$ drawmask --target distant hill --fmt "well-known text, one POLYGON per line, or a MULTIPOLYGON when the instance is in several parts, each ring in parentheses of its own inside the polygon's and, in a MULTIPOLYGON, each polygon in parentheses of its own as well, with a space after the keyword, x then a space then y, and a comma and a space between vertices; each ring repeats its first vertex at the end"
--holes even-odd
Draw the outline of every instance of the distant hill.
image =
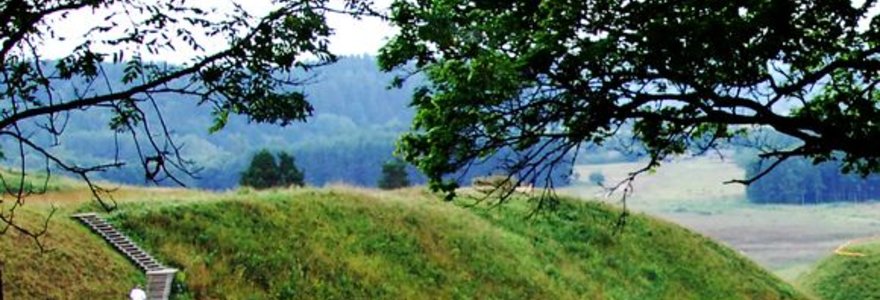
MULTIPOLYGON (((308 78, 305 84, 293 88, 304 92, 314 108, 314 115, 304 123, 295 123, 285 127, 250 123, 242 116, 231 116, 224 129, 214 134, 209 133, 213 118, 211 105, 197 105, 199 99, 189 96, 170 94, 156 95, 156 110, 147 104, 146 114, 152 117, 154 133, 160 132, 155 110, 160 111, 176 144, 182 146, 181 153, 184 159, 194 162, 195 178, 176 171, 177 176, 189 187, 217 190, 235 188, 253 153, 265 148, 274 151, 285 151, 293 154, 299 167, 304 170, 306 183, 315 186, 341 182, 359 186, 373 187, 380 176, 382 164, 392 158, 396 142, 401 133, 409 129, 414 113, 409 105, 413 88, 423 82, 419 76, 413 76, 400 88, 389 88, 395 75, 381 72, 374 57, 368 56, 342 57, 338 62, 301 74, 301 78, 308 78)), ((100 179, 129 184, 145 184, 145 177, 135 144, 128 132, 116 132, 107 127, 115 112, 110 108, 97 107, 84 111, 75 111, 65 118, 65 131, 58 141, 38 135, 38 142, 55 154, 78 165, 97 165, 115 161, 117 157, 128 164, 122 168, 93 174, 100 179)), ((469 173, 458 177, 463 184, 469 183, 471 177, 486 175, 498 171, 505 154, 487 159, 487 163, 471 167, 469 173)), ((46 169, 45 161, 37 152, 27 155, 29 168, 39 170, 46 169)), ((125 66, 108 64, 102 66, 111 78, 121 78, 125 66)), ((554 169, 556 186, 564 184, 569 167, 562 166, 554 169)), ((6 153, 5 166, 18 166, 20 161, 17 153, 6 153)), ((418 184, 426 181, 414 168, 410 168, 411 182, 418 184)), ((34 120, 24 131, 42 133, 38 128, 44 120, 34 120)), ((76 93, 77 84, 63 83, 69 89, 58 89, 57 93, 76 93)), ((9 139, 0 144, 1 149, 19 149, 9 139)), ((124 84, 110 82, 111 89, 122 89, 124 84)), ((146 132, 140 131, 141 145, 146 144, 146 132)), ((174 182, 167 180, 161 185, 174 186, 174 182)), ((98 85, 95 90, 107 89, 98 85)))
MULTIPOLYGON (((329 182, 343 182, 365 186, 375 185, 383 163, 392 157, 395 142, 400 133, 408 128, 414 112, 409 106, 412 87, 420 81, 416 77, 401 89, 389 89, 393 76, 379 71, 374 57, 368 56, 342 57, 334 64, 314 69, 301 77, 308 79, 305 85, 293 88, 304 91, 315 109, 314 114, 306 123, 298 123, 285 127, 261 124, 249 124, 244 117, 232 116, 224 129, 214 135, 208 132, 212 119, 210 105, 197 105, 198 99, 188 96, 165 94, 156 96, 158 108, 178 145, 183 145, 184 158, 193 161, 200 170, 197 177, 180 176, 188 186, 211 189, 226 189, 235 187, 252 154, 263 148, 292 152, 298 159, 296 163, 306 171, 306 182, 319 186, 329 182)), ((117 133, 108 127, 113 111, 108 108, 96 108, 85 111, 75 111, 64 118, 65 130, 57 145, 53 139, 37 140, 61 157, 82 165, 105 163, 118 157, 129 164, 124 168, 94 175, 102 179, 131 184, 144 184, 144 172, 141 168, 133 142, 127 132, 117 133)), ((103 68, 110 78, 121 78, 125 65, 105 64, 103 68)), ((45 161, 32 152, 28 160, 31 168, 45 170, 45 161)), ((76 94, 76 84, 60 84, 57 94, 76 94)), ((18 153, 6 155, 5 166, 19 165, 18 153)), ((125 87, 119 82, 109 82, 113 90, 125 87)), ((14 144, 0 144, 3 149, 18 149, 14 144)), ((425 181, 413 172, 413 181, 419 183, 425 181)), ((153 109, 147 105, 146 112, 154 116, 153 109)), ((98 91, 108 88, 101 85, 92 88, 98 91)), ((39 123, 30 124, 34 132, 39 123)), ((154 128, 160 126, 154 117, 154 128)))
POLYGON ((871 243, 850 246, 843 249, 851 255, 833 254, 816 265, 811 271, 800 278, 801 283, 806 289, 822 299, 831 300, 866 299, 880 299, 880 249, 880 242, 876 241, 871 243))

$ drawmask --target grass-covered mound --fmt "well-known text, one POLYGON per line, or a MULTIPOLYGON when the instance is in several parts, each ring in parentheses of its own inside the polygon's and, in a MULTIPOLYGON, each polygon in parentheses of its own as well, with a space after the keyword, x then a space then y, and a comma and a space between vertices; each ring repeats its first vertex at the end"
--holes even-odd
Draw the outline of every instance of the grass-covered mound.
POLYGON ((443 202, 421 191, 383 192, 339 188, 320 190, 304 190, 221 196, 220 199, 171 205, 127 206, 112 219, 164 262, 181 268, 179 295, 198 299, 332 298, 351 299, 378 298, 415 298, 640 299, 779 299, 802 298, 793 288, 731 250, 680 227, 640 215, 631 217, 622 235, 613 235, 611 225, 620 212, 601 204, 566 200, 558 212, 528 219, 529 206, 520 200, 495 208, 480 206, 470 208, 443 202))
POLYGON ((803 286, 811 291, 820 298, 829 300, 846 299, 880 299, 880 243, 873 243, 850 246, 846 248, 846 252, 863 254, 865 256, 857 256, 833 255, 819 262, 815 268, 800 279, 803 286))
MULTIPOLYGON (((96 234, 92 234, 89 229, 64 215, 56 214, 50 221, 47 233, 41 240, 46 248, 46 252, 41 252, 32 238, 21 234, 11 228, 0 237, 0 259, 2 263, 3 289, 6 299, 125 299, 133 285, 138 282, 143 282, 143 276, 137 268, 116 252, 96 234)), ((34 230, 41 229, 47 215, 43 210, 30 210, 19 208, 15 220, 18 225, 34 230)))
MULTIPOLYGON (((50 213, 56 211, 49 220, 46 234, 40 238, 47 251, 41 252, 34 240, 11 227, 0 224, 0 230, 6 229, 0 236, 0 277, 5 299, 127 299, 130 289, 137 283, 144 284, 145 280, 143 273, 99 236, 70 216, 76 212, 93 211, 101 212, 102 208, 92 198, 92 194, 85 184, 69 178, 53 175, 46 184, 46 177, 38 173, 32 173, 25 180, 25 187, 37 187, 14 212, 13 223, 34 232, 42 230, 50 213)), ((157 188, 122 187, 106 184, 114 189, 113 198, 122 203, 169 203, 169 198, 185 201, 198 201, 205 194, 192 190, 157 188)), ((8 217, 15 198, 6 195, 0 204, 4 217, 8 217)), ((11 184, 18 178, 14 172, 0 170, 0 174, 11 184)))

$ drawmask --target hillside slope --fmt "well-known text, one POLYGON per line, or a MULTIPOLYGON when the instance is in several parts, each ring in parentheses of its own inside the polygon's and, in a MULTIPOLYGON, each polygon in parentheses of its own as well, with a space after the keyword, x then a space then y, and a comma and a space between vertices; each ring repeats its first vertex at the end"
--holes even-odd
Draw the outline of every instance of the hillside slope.
POLYGON ((318 298, 467 298, 602 299, 780 299, 803 298, 797 291, 733 251, 678 226, 639 215, 631 217, 623 234, 613 235, 611 225, 619 212, 601 204, 566 200, 559 212, 527 219, 529 208, 522 200, 492 208, 478 206, 469 208, 439 201, 436 197, 417 190, 382 192, 344 188, 330 188, 207 196, 201 201, 163 205, 127 204, 110 219, 167 263, 182 269, 176 289, 180 298, 211 299, 318 298))
MULTIPOLYGON (((3 287, 6 299, 124 299, 135 283, 144 281, 142 273, 122 256, 113 251, 102 239, 75 221, 65 216, 55 215, 48 228, 48 234, 42 239, 47 251, 41 253, 32 239, 10 229, 0 237, 0 261, 2 265, 3 287)), ((41 227, 47 216, 42 210, 19 209, 16 219, 17 224, 33 229, 41 227)))
POLYGON ((862 254, 865 256, 847 256, 835 254, 823 260, 815 266, 813 270, 799 279, 804 287, 823 299, 831 300, 866 299, 880 299, 880 249, 880 242, 865 244, 846 247, 846 252, 862 254))

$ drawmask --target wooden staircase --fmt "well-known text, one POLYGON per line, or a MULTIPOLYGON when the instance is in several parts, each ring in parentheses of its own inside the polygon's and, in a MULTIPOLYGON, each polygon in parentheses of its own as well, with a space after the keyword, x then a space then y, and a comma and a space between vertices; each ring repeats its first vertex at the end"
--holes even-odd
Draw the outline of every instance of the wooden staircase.
POLYGON ((127 237, 95 213, 80 213, 72 216, 88 226, 116 248, 120 252, 126 256, 140 268, 146 272, 147 278, 147 288, 146 290, 149 300, 165 300, 169 298, 171 286, 176 269, 164 267, 161 263, 138 246, 127 237))

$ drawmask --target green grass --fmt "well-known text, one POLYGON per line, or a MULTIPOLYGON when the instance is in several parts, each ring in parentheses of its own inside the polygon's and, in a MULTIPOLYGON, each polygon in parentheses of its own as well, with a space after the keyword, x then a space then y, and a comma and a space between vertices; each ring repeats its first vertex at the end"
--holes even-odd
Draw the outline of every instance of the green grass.
MULTIPOLYGON (((143 282, 143 275, 123 257, 112 250, 109 245, 98 236, 90 232, 88 228, 65 216, 56 215, 51 220, 47 234, 42 240, 46 247, 47 252, 40 252, 33 240, 11 229, 0 237, 0 263, 2 263, 3 288, 7 299, 122 299, 127 297, 129 289, 137 282, 143 282)), ((40 228, 47 215, 44 210, 32 210, 28 208, 20 208, 15 221, 20 225, 30 228, 40 228)))
POLYGON ((831 300, 844 299, 880 299, 880 249, 880 243, 872 243, 847 247, 846 251, 866 254, 862 257, 833 255, 823 260, 810 272, 800 278, 801 285, 823 299, 831 300))
POLYGON ((683 228, 642 215, 631 216, 623 234, 614 235, 612 225, 620 211, 599 203, 566 200, 558 212, 527 219, 531 207, 521 199, 499 207, 467 207, 442 201, 419 190, 383 192, 345 188, 333 188, 218 195, 195 201, 169 201, 167 205, 126 203, 111 219, 166 263, 182 269, 176 289, 178 298, 210 299, 329 298, 415 298, 636 299, 798 299, 804 297, 787 284, 731 250, 683 228))
POLYGON ((0 223, 0 230, 7 230, 0 235, 0 269, 2 273, 4 296, 8 299, 124 299, 134 284, 144 281, 143 275, 122 256, 112 250, 106 242, 70 217, 70 202, 79 207, 80 200, 68 199, 74 195, 90 195, 84 188, 84 184, 72 179, 54 174, 50 177, 40 172, 29 172, 21 185, 20 173, 7 169, 1 169, 0 176, 6 184, 0 184, 0 194, 5 194, 0 201, 0 208, 5 218, 9 218, 16 196, 7 194, 7 187, 14 192, 23 186, 25 198, 22 205, 16 207, 12 220, 16 225, 33 232, 41 232, 53 206, 59 209, 49 220, 47 233, 39 238, 46 251, 41 251, 32 237, 25 235, 4 223, 0 223))
POLYGON ((16 170, 6 169, 0 169, 0 193, 5 193, 8 191, 16 192, 22 190, 27 193, 40 193, 64 191, 80 185, 77 181, 71 179, 60 175, 54 174, 48 177, 46 172, 29 171, 23 179, 21 173, 16 170))

